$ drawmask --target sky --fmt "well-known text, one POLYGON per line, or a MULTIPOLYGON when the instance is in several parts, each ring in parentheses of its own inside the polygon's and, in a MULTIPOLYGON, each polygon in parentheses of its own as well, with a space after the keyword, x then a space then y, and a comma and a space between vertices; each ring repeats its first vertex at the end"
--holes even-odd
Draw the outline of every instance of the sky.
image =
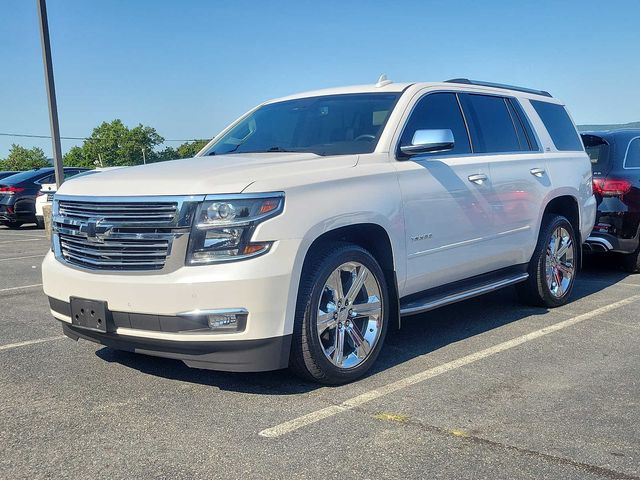
MULTIPOLYGON (((47 0, 61 135, 86 138, 98 124, 118 118, 131 127, 140 123, 153 127, 166 139, 210 138, 253 105, 268 99, 302 91, 353 84, 374 83, 382 73, 397 82, 436 81, 461 77, 546 89, 565 102, 578 124, 624 123, 640 120, 640 0, 541 0, 531 1, 503 0, 396 1, 302 0, 47 0)), ((0 133, 50 135, 36 0, 0 0, 0 133)), ((0 136, 0 158, 5 157, 12 143, 40 147, 51 157, 51 140, 0 136)), ((63 141, 63 153, 80 141, 63 141)))

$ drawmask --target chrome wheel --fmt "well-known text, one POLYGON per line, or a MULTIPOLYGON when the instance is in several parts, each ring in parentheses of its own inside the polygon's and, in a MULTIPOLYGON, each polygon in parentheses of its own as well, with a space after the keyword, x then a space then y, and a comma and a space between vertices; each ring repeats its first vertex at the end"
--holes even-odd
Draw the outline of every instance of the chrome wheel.
POLYGON ((334 365, 343 369, 353 368, 363 363, 370 355, 379 340, 383 324, 383 309, 380 284, 368 268, 357 262, 347 262, 335 269, 327 279, 320 298, 317 313, 317 334, 325 356, 334 365))
POLYGON ((547 247, 546 260, 546 278, 547 284, 552 295, 557 298, 562 297, 568 290, 575 276, 574 247, 572 238, 568 231, 563 227, 558 227, 553 232, 551 236, 547 247))

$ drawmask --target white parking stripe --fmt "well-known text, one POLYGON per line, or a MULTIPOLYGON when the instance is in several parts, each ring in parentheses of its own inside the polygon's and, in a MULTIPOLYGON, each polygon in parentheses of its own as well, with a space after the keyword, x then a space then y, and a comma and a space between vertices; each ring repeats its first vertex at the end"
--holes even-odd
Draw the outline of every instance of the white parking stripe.
POLYGON ((0 258, 0 262, 7 261, 24 259, 35 258, 41 258, 45 256, 44 254, 39 254, 41 255, 32 255, 16 257, 2 258, 0 258))
POLYGON ((4 238, 22 237, 35 238, 44 239, 48 238, 44 235, 41 235, 25 233, 15 233, 11 232, 9 233, 5 232, 1 232, 0 235, 4 238))
POLYGON ((640 299, 640 294, 611 304, 571 318, 513 339, 421 372, 362 394, 345 401, 339 405, 335 405, 318 410, 259 432, 260 436, 272 438, 276 438, 327 418, 349 410, 376 399, 395 392, 458 368, 465 366, 501 352, 511 349, 525 343, 584 321, 601 315, 607 312, 632 303, 640 299))
POLYGON ((30 345, 53 341, 62 339, 66 338, 63 334, 62 336, 50 337, 38 339, 27 341, 4 345, 0 345, 0 351, 12 349, 30 345))
POLYGON ((0 241, 0 244, 7 244, 19 242, 20 242, 40 241, 44 239, 36 238, 21 238, 23 239, 19 239, 8 241, 0 241))
POLYGON ((0 292, 12 291, 17 290, 31 288, 40 287, 43 285, 41 284, 32 284, 34 285, 29 285, 23 286, 0 289, 0 292))

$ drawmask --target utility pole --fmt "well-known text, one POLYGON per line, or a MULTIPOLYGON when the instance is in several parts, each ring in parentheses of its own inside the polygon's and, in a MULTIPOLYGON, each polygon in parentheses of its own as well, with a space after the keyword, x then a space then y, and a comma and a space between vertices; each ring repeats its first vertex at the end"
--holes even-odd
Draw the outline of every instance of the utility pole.
POLYGON ((60 136, 53 70, 50 45, 50 41, 46 5, 46 0, 37 0, 40 25, 40 32, 47 93, 51 133, 52 137, 53 155, 56 182, 58 189, 64 180, 64 174, 61 149, 60 136))
POLYGON ((143 147, 141 148, 143 156, 143 162, 145 166, 146 164, 146 159, 145 148, 143 147))

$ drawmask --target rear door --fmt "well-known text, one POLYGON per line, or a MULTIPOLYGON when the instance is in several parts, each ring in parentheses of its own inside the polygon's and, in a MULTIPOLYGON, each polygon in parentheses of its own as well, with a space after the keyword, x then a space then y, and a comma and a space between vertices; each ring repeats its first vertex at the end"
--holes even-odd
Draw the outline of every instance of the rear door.
POLYGON ((460 97, 469 126, 474 152, 489 161, 489 175, 490 191, 487 195, 491 211, 491 232, 486 251, 487 256, 493 259, 493 266, 498 269, 528 262, 537 240, 537 225, 543 200, 550 185, 545 166, 545 158, 529 121, 518 98, 507 96, 467 93, 460 97))

